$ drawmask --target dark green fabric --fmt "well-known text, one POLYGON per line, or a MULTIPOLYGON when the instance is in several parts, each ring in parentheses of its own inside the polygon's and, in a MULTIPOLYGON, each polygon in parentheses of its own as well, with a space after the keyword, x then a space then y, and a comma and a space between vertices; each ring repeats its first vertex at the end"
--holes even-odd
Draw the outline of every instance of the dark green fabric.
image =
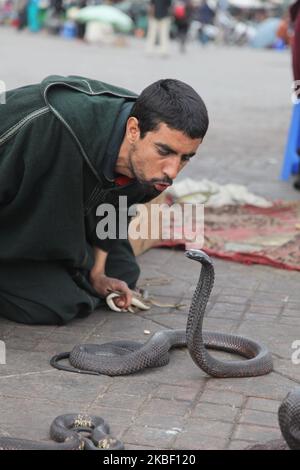
MULTIPOLYGON (((63 263, 57 262, 24 261, 20 262, 0 262, 0 315, 10 320, 27 324, 64 324, 79 316, 86 316, 102 304, 106 304, 104 300, 100 299, 88 281, 89 272, 71 268, 67 269, 63 263)), ((110 276, 126 281, 131 288, 135 287, 140 272, 130 245, 127 240, 119 240, 108 256, 106 273, 110 276)), ((92 249, 88 246, 88 253, 92 254, 92 249)))
MULTIPOLYGON (((66 129, 61 125, 53 115, 47 114, 38 118, 34 123, 19 130, 18 134, 3 146, 0 146, 0 261, 7 260, 64 260, 71 264, 81 266, 85 259, 85 231, 82 194, 83 186, 82 169, 83 165, 75 145, 66 129)), ((0 108, 0 114, 2 118, 5 105, 0 108)))
POLYGON ((98 175, 102 173, 102 165, 103 161, 109 141, 113 138, 113 131, 116 119, 123 105, 126 101, 133 102, 137 99, 137 95, 127 90, 101 82, 81 77, 70 77, 50 76, 41 83, 41 90, 46 102, 56 116, 62 116, 64 120, 72 130, 78 139, 80 146, 81 155, 86 155, 96 171, 98 175))
POLYGON ((0 292, 0 312, 1 316, 14 321, 31 324, 60 324, 65 323, 71 320, 81 313, 88 314, 96 307, 97 303, 96 299, 83 290, 79 288, 63 264, 58 262, 26 261, 12 263, 4 262, 0 263, 0 277, 1 281, 0 292))
POLYGON ((113 137, 110 141, 107 148, 106 153, 106 157, 103 162, 103 174, 107 180, 111 181, 111 182, 115 180, 116 174, 115 166, 116 164, 120 148, 123 141, 126 130, 126 126, 128 118, 132 110, 134 103, 130 102, 127 102, 123 104, 115 124, 113 131, 113 137))

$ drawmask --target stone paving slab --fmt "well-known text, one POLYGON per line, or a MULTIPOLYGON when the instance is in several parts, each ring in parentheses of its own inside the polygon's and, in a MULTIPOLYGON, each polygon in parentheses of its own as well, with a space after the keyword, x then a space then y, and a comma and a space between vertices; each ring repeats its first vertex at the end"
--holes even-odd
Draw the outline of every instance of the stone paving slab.
MULTIPOLYGON (((252 444, 279 437, 277 410, 286 393, 300 383, 300 367, 291 363, 292 342, 300 337, 300 309, 299 273, 255 265, 250 266, 215 260, 216 280, 207 310, 205 329, 243 334, 264 342, 272 351, 275 368, 273 373, 264 377, 240 379, 215 379, 209 377, 195 365, 185 349, 172 351, 168 366, 123 377, 77 375, 52 369, 48 362, 51 355, 70 349, 78 342, 105 342, 118 339, 148 340, 143 330, 158 331, 165 328, 185 328, 188 307, 199 276, 199 265, 186 258, 182 251, 170 249, 154 249, 138 258, 142 269, 140 285, 148 288, 150 294, 161 302, 185 303, 187 307, 181 310, 154 307, 148 312, 136 314, 120 314, 103 309, 63 327, 31 327, 12 323, 0 317, 0 339, 5 340, 7 348, 7 365, 0 365, 0 434, 42 440, 47 439, 51 421, 59 414, 84 411, 102 416, 110 423, 112 433, 125 442, 126 449, 243 449, 252 444), (160 277, 160 285, 151 285, 151 279, 160 277)), ((36 37, 25 32, 18 34, 7 28, 0 28, 0 56, 2 67, 0 79, 6 81, 8 88, 35 82, 52 73, 84 75, 97 78, 139 91, 152 81, 162 77, 172 76, 189 82, 202 94, 208 106, 211 122, 210 131, 198 155, 179 178, 186 176, 211 179, 220 183, 240 183, 260 195, 273 199, 300 199, 289 183, 278 181, 290 114, 290 58, 287 52, 257 51, 240 48, 201 48, 191 44, 187 55, 178 56, 175 47, 168 61, 146 58, 143 53, 143 42, 132 40, 128 48, 95 47, 64 41, 59 38, 36 37), (216 63, 223 74, 216 74, 216 63), (32 50, 32 56, 23 53, 32 50)), ((228 357, 218 352, 218 357, 228 357)))

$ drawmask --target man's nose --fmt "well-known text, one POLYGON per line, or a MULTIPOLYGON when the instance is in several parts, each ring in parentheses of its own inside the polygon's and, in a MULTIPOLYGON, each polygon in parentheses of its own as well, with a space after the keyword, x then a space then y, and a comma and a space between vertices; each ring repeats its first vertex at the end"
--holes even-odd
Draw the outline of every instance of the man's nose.
POLYGON ((179 159, 170 159, 170 161, 165 165, 164 172, 170 179, 174 180, 179 172, 180 170, 180 164, 181 160, 179 159))

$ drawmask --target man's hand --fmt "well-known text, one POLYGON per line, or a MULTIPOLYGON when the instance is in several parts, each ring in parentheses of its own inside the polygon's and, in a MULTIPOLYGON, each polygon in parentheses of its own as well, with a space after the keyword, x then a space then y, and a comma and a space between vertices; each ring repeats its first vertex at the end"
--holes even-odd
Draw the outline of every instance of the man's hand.
POLYGON ((99 295, 105 298, 112 292, 120 292, 120 297, 114 299, 115 304, 120 308, 126 309, 130 306, 132 299, 132 292, 129 288, 126 282, 122 281, 118 279, 109 277, 102 273, 97 273, 99 274, 89 276, 94 289, 99 293, 99 295))

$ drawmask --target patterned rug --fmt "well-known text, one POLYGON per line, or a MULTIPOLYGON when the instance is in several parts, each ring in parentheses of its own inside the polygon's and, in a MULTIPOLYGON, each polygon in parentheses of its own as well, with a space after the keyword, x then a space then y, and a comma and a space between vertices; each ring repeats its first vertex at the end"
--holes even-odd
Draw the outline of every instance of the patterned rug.
MULTIPOLYGON (((264 208, 248 205, 231 205, 215 208, 205 208, 204 239, 203 250, 216 257, 249 264, 255 263, 267 265, 279 268, 294 270, 300 270, 300 202, 276 202, 270 207, 264 208)), ((180 239, 161 240, 158 246, 172 246, 179 245, 186 249, 194 246, 184 238, 180 239)))

